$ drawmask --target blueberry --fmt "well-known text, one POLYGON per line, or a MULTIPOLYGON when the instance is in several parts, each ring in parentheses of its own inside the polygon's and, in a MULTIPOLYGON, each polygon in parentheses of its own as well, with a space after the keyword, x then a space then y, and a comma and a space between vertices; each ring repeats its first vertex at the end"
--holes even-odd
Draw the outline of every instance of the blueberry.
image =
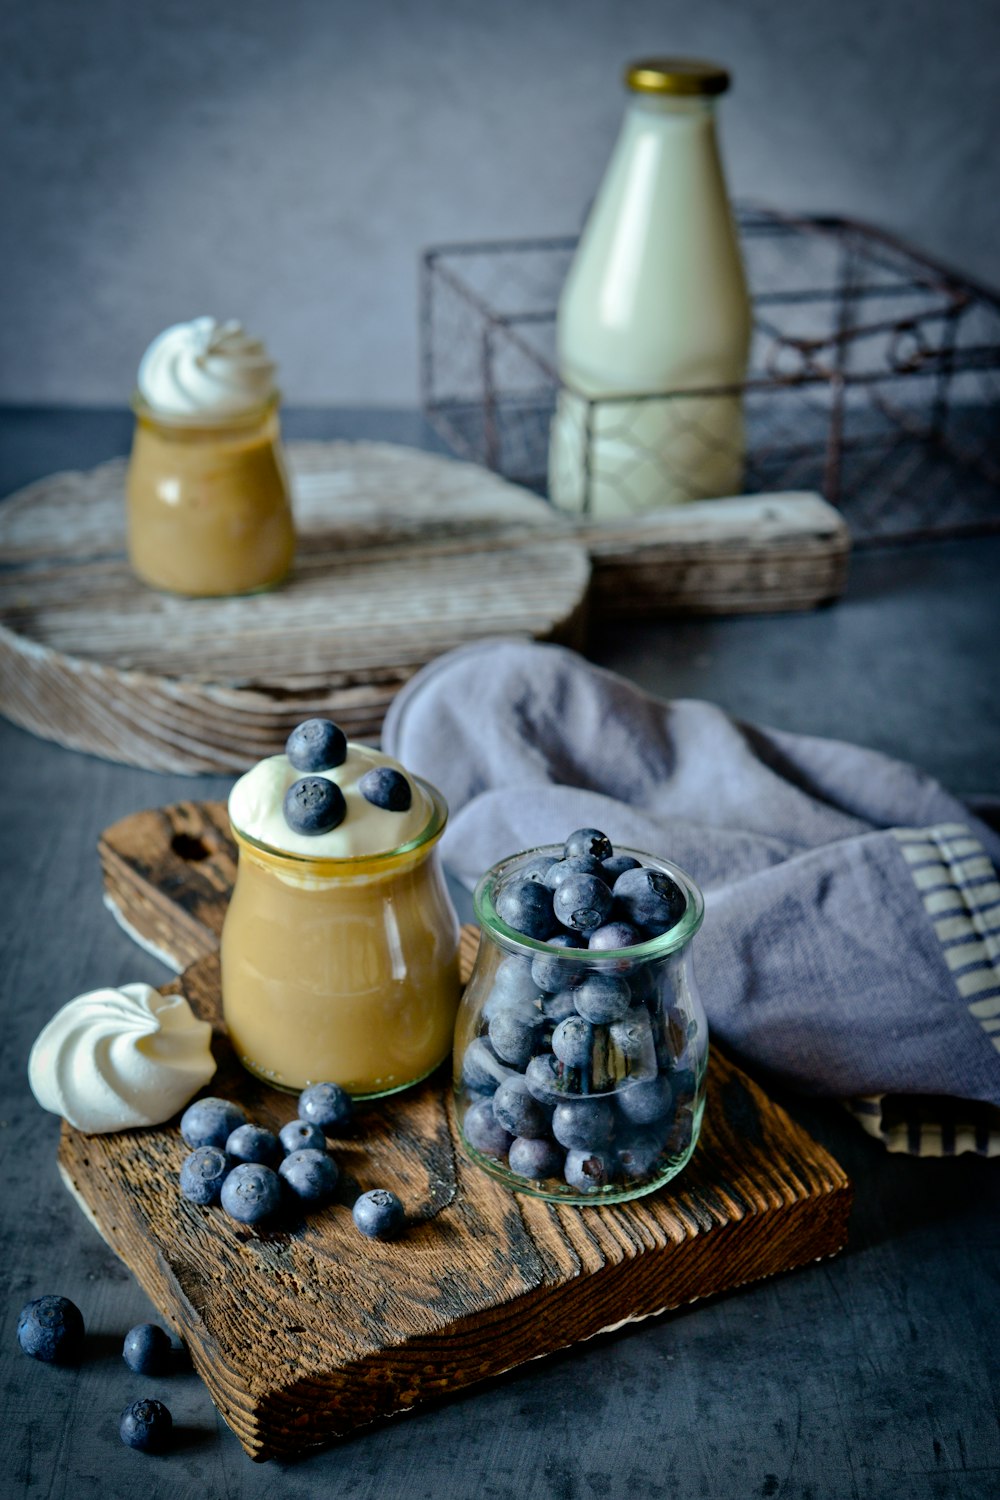
POLYGON ((595 1024, 608 1024, 621 1019, 627 1014, 631 1003, 631 994, 627 981, 616 975, 608 973, 590 973, 574 994, 575 1007, 583 1018, 595 1024))
POLYGON ((583 1149, 599 1149, 609 1144, 614 1132, 614 1112, 610 1104, 599 1098, 582 1098, 571 1101, 564 1100, 556 1106, 552 1120, 552 1132, 557 1141, 568 1148, 583 1149))
POLYGON ((640 868, 640 862, 632 856, 622 854, 618 854, 602 860, 601 864, 605 877, 609 884, 613 885, 619 875, 630 869, 640 868))
POLYGON ((687 1151, 690 1146, 693 1133, 694 1121, 693 1110, 686 1106, 679 1109, 672 1121, 665 1145, 665 1151, 672 1156, 678 1156, 687 1151))
POLYGON ((83 1352, 84 1322, 81 1313, 73 1302, 62 1296, 49 1294, 32 1301, 23 1307, 18 1317, 17 1334, 19 1345, 24 1353, 43 1362, 64 1364, 76 1362, 83 1352))
MULTIPOLYGON (((582 980, 583 975, 572 962, 547 953, 538 953, 531 962, 530 971, 532 980, 539 989, 550 993, 573 987, 582 980)), ((564 932, 555 934, 548 939, 548 946, 562 951, 573 950, 578 951, 584 947, 584 939, 576 933, 564 932)))
POLYGON ((646 1181, 655 1175, 662 1161, 663 1155, 663 1141, 659 1133, 637 1131, 618 1145, 617 1158, 622 1176, 628 1181, 646 1181))
POLYGON ((121 1413, 119 1429, 121 1440, 125 1445, 144 1452, 161 1453, 170 1446, 173 1425, 170 1411, 164 1404, 156 1400, 144 1399, 131 1402, 121 1413))
POLYGON ((242 1223, 255 1224, 273 1217, 281 1205, 281 1186, 279 1177, 271 1168, 258 1164, 242 1163, 233 1168, 223 1183, 221 1194, 221 1206, 231 1217, 242 1223))
POLYGON ((326 1147, 325 1135, 321 1127, 306 1120, 296 1119, 287 1123, 280 1129, 279 1138, 281 1147, 286 1154, 305 1149, 325 1151, 326 1147))
POLYGON ((342 730, 329 720, 314 718, 300 724, 291 732, 286 743, 286 754, 292 766, 297 770, 308 772, 318 772, 336 768, 344 763, 347 753, 347 740, 342 730))
POLYGON ((246 1112, 237 1105, 225 1099, 214 1097, 206 1097, 194 1101, 184 1112, 180 1121, 180 1132, 186 1143, 193 1148, 204 1146, 212 1146, 223 1149, 230 1134, 240 1125, 247 1122, 246 1112))
POLYGON ((408 811, 412 803, 412 789, 406 776, 397 769, 384 765, 374 767, 363 775, 358 782, 358 789, 366 801, 379 808, 398 813, 408 811))
POLYGON ((560 1175, 563 1169, 564 1153, 551 1140, 540 1138, 518 1137, 512 1143, 509 1149, 508 1162, 511 1171, 524 1178, 539 1180, 560 1175))
POLYGON ((325 1204, 332 1198, 339 1178, 339 1171, 333 1158, 324 1150, 305 1148, 295 1150, 285 1157, 278 1169, 279 1175, 294 1195, 304 1203, 314 1206, 325 1204))
POLYGON ((594 1151, 582 1149, 572 1149, 567 1154, 564 1167, 564 1176, 567 1183, 579 1191, 594 1192, 606 1186, 614 1174, 614 1159, 609 1152, 594 1151))
POLYGON ((640 943, 645 940, 644 934, 632 924, 619 921, 604 924, 590 933, 587 944, 590 950, 604 951, 628 948, 640 943))
POLYGON ((495 1118, 512 1136, 541 1136, 547 1131, 547 1112, 529 1089, 526 1078, 515 1075, 501 1083, 493 1097, 492 1106, 495 1118))
POLYGON ((225 1150, 233 1162, 249 1162, 275 1166, 281 1158, 282 1148, 277 1138, 271 1131, 252 1123, 246 1123, 237 1127, 227 1139, 225 1150))
POLYGON ((574 874, 587 874, 601 876, 602 870, 600 861, 590 855, 582 855, 556 861, 549 869, 545 878, 546 885, 553 891, 574 874))
POLYGON ((601 860, 612 857, 614 852, 610 841, 606 834, 593 828, 583 828, 572 833, 566 841, 564 851, 566 857, 573 857, 579 855, 589 855, 601 860))
POLYGON ((498 964, 494 977, 494 989, 513 998, 530 1000, 534 1001, 539 991, 532 974, 532 960, 514 955, 508 955, 498 964))
POLYGON ((613 892, 617 912, 627 921, 648 931, 650 935, 658 935, 675 926, 683 915, 686 907, 686 899, 680 887, 667 873, 653 869, 641 867, 625 871, 615 882, 613 892))
POLYGON ((202 1146, 197 1148, 185 1158, 180 1171, 180 1192, 185 1199, 202 1206, 219 1203, 222 1186, 233 1165, 223 1150, 213 1146, 202 1146))
POLYGON ((488 1156, 499 1158, 506 1155, 513 1138, 499 1123, 493 1113, 491 1102, 485 1099, 474 1102, 466 1111, 463 1123, 463 1131, 470 1146, 488 1156))
POLYGON ((569 1067, 582 1069, 590 1066, 594 1037, 593 1026, 575 1012, 559 1023, 553 1032, 551 1042, 552 1050, 557 1059, 569 1067))
POLYGON ((472 1092, 492 1095, 501 1083, 516 1075, 510 1067, 500 1061, 487 1038, 482 1037, 474 1039, 469 1045, 462 1060, 461 1076, 463 1084, 472 1092))
POLYGON ((633 1124, 642 1125, 649 1124, 666 1116, 670 1110, 673 1096, 669 1078, 663 1074, 647 1080, 627 1083, 617 1094, 616 1101, 623 1115, 633 1124))
POLYGON ((163 1374, 168 1367, 172 1348, 170 1338, 162 1328, 154 1324, 144 1323, 135 1326, 126 1334, 123 1345, 123 1359, 132 1371, 139 1374, 152 1375, 163 1374))
POLYGON ((557 862, 553 856, 538 855, 528 860, 517 869, 517 878, 523 880, 533 880, 544 884, 548 870, 557 862))
POLYGON ((404 1210, 398 1197, 389 1190, 377 1188, 360 1195, 352 1209, 352 1215, 355 1225, 364 1236, 374 1239, 390 1239, 402 1229, 405 1222, 404 1210))
POLYGON ((300 1119, 320 1127, 325 1134, 336 1134, 344 1130, 352 1120, 354 1107, 351 1095, 338 1084, 331 1082, 320 1082, 308 1086, 298 1097, 298 1115, 300 1119))
POLYGON ((587 934, 604 924, 612 908, 612 895, 608 886, 596 875, 574 874, 562 882, 555 891, 553 899, 553 909, 556 917, 561 924, 571 930, 587 934))
POLYGON ((578 1093, 573 1075, 550 1053, 543 1053, 531 1059, 525 1071, 524 1081, 531 1096, 545 1107, 550 1108, 561 1099, 578 1093))
POLYGON ((571 989, 565 989, 554 994, 543 996, 541 1010, 546 1021, 557 1024, 567 1017, 576 1013, 575 1000, 575 991, 571 989))
POLYGON ((608 1034, 611 1047, 625 1063, 625 1071, 630 1078, 653 1078, 657 1071, 656 1053, 648 1011, 642 1006, 631 1007, 622 1019, 610 1025, 608 1034))
POLYGON ((346 803, 342 790, 333 782, 324 776, 311 776, 298 779, 288 788, 283 801, 283 812, 286 823, 293 832, 311 836, 321 835, 338 826, 346 815, 346 803))
POLYGON ((538 1049, 538 1027, 530 1019, 511 1010, 500 1010, 489 1022, 489 1039, 498 1057, 503 1061, 522 1071, 530 1058, 538 1049))
POLYGON ((683 1068, 676 1070, 669 1075, 671 1088, 674 1104, 679 1107, 689 1105, 693 1102, 696 1091, 696 1079, 695 1074, 691 1069, 683 1068))
POLYGON ((543 941, 551 935, 556 927, 553 911, 552 895, 548 887, 531 880, 516 880, 503 887, 496 900, 496 911, 501 920, 515 931, 529 937, 543 941))
POLYGON ((488 995, 482 1009, 482 1017, 488 1024, 498 1015, 516 1016, 532 1024, 537 1024, 541 1018, 540 997, 535 994, 530 999, 518 997, 513 993, 495 987, 488 995))

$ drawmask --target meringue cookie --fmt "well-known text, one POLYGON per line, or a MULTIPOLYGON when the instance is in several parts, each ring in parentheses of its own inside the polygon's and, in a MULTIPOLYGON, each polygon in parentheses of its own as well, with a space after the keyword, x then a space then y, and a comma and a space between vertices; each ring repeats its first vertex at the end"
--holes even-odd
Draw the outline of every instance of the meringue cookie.
POLYGON ((163 995, 149 985, 138 983, 88 992, 67 1003, 54 1015, 36 1039, 29 1056, 28 1073, 32 1091, 40 1106, 64 1117, 72 1127, 91 1135, 162 1123, 178 1112, 215 1073, 210 1024, 197 1019, 184 995, 163 995))

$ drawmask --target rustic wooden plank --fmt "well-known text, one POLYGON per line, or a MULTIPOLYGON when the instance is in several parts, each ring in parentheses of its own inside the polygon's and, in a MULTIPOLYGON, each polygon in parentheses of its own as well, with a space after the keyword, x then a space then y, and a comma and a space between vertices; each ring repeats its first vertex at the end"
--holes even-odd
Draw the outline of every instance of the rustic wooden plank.
MULTIPOLYGON (((448 1079, 442 1074, 407 1094, 366 1107, 359 1131, 333 1146, 345 1176, 340 1199, 325 1212, 265 1235, 234 1224, 219 1210, 200 1210, 178 1198, 175 1177, 185 1150, 175 1126, 105 1137, 84 1137, 65 1126, 59 1151, 63 1178, 104 1237, 128 1264, 163 1315, 181 1332, 220 1409, 252 1457, 290 1455, 600 1332, 831 1254, 844 1245, 851 1187, 838 1165, 717 1050, 710 1064, 705 1127, 692 1163, 670 1187, 631 1204, 579 1210, 511 1194, 466 1159, 459 1144, 448 1079), (408 1208, 409 1228, 395 1245, 361 1245, 346 1210, 355 1192, 381 1183, 396 1185, 408 1208)), ((136 814, 106 830, 99 845, 108 900, 136 937, 181 964, 199 954, 178 984, 212 1025, 219 1072, 210 1089, 237 1099, 271 1129, 293 1117, 295 1102, 243 1074, 229 1047, 220 1018, 216 946, 236 864, 223 804, 190 802, 136 814)), ((469 927, 461 939, 463 976, 470 972, 479 936, 469 927)))

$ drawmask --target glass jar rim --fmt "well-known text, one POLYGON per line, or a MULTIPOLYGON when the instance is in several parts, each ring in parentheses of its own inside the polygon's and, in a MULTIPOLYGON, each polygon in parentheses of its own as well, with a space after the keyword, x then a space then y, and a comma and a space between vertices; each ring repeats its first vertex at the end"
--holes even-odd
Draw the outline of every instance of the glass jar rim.
POLYGON ((615 853, 630 856, 669 875, 680 886, 686 897, 685 911, 677 923, 664 933, 633 946, 617 949, 564 949, 519 933, 504 922, 495 909, 493 894, 501 877, 517 864, 538 856, 563 855, 564 844, 549 844, 518 852, 493 865, 480 879, 473 894, 475 915, 483 931, 495 936, 508 951, 530 957, 543 952, 568 963, 584 961, 595 966, 620 964, 623 959, 638 962, 657 960, 680 950, 694 937, 702 923, 704 915, 704 896, 690 875, 673 862, 637 849, 615 844, 615 853))
POLYGON ((223 412, 202 412, 170 413, 161 411, 149 403, 138 389, 133 394, 130 405, 136 418, 167 429, 176 430, 193 429, 197 431, 235 429, 239 430, 252 427, 279 409, 282 395, 276 388, 265 400, 241 411, 223 412))
POLYGON ((389 868, 392 864, 433 844, 442 836, 448 819, 448 807, 443 795, 435 786, 413 773, 408 773, 425 794, 431 805, 430 817, 419 833, 406 842, 390 850, 366 854, 341 857, 317 855, 284 850, 256 838, 237 826, 230 816, 230 826, 238 843, 274 862, 299 870, 307 869, 315 873, 334 875, 368 874, 389 868))

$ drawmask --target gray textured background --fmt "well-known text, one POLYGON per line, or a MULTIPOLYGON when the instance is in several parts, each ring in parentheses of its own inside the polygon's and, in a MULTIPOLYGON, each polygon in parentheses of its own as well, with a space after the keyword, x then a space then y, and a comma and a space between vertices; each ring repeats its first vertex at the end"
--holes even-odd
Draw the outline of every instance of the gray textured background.
POLYGON ((733 192, 783 207, 847 212, 870 218, 986 281, 999 282, 1000 207, 995 160, 1000 131, 1000 5, 985 0, 556 0, 86 0, 6 1, 0 13, 0 255, 4 303, 0 320, 0 401, 118 404, 129 396, 136 361, 151 336, 168 323, 207 311, 241 318, 272 345, 291 402, 413 404, 416 399, 416 267, 420 247, 442 240, 568 231, 577 225, 610 151, 621 113, 620 69, 628 57, 655 50, 709 54, 732 67, 737 87, 724 104, 724 141, 733 192))

